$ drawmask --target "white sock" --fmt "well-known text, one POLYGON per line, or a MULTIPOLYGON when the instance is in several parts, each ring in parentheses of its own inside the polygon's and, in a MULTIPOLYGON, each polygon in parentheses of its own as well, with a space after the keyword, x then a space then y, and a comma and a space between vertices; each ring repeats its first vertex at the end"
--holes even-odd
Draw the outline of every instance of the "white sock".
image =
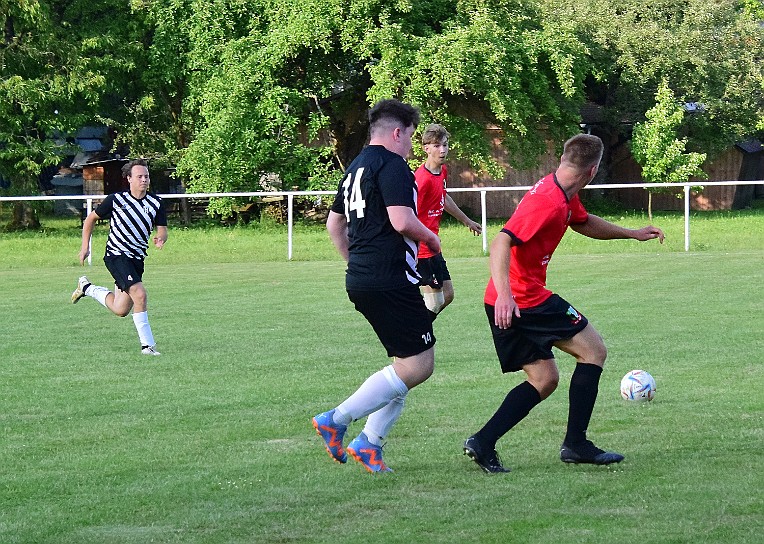
POLYGON ((372 413, 368 417, 363 431, 371 443, 378 446, 382 446, 385 439, 403 411, 406 395, 402 395, 391 400, 387 405, 372 413))
POLYGON ((133 313, 133 320, 139 336, 140 341, 142 346, 154 346, 155 344, 154 338, 148 320, 147 311, 137 313, 133 313))
POLYGON ((385 406, 393 399, 400 396, 405 396, 408 390, 405 384, 397 375, 391 364, 369 377, 355 392, 336 408, 333 419, 336 423, 347 425, 352 421, 357 420, 385 406))
POLYGON ((106 299, 107 295, 111 292, 108 288, 100 286, 96 286, 91 284, 85 291, 86 296, 93 298, 103 305, 103 306, 108 308, 106 303, 106 299))

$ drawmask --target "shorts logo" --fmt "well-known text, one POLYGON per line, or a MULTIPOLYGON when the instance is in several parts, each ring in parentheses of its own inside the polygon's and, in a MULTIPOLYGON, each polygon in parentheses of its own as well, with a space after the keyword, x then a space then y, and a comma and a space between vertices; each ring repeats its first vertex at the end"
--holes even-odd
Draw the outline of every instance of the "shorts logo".
POLYGON ((576 325, 581 322, 582 318, 582 316, 571 306, 570 305, 566 313, 566 315, 570 318, 572 325, 576 325))
POLYGON ((128 275, 127 278, 130 282, 131 281, 133 280, 132 275, 128 275))

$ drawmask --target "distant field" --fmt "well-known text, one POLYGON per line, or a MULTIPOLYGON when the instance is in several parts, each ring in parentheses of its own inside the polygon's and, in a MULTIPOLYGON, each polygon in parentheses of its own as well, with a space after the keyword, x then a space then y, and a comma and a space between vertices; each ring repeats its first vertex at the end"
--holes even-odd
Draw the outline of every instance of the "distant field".
MULTIPOLYGON (((436 322, 436 372, 428 382, 414 390, 384 452, 394 474, 371 476, 352 461, 343 466, 331 463, 310 424, 310 417, 337 404, 387 359, 369 327, 347 300, 343 286, 343 267, 321 227, 298 225, 295 236, 295 262, 286 262, 286 231, 281 227, 173 228, 165 250, 151 250, 146 272, 151 320, 162 357, 141 357, 132 320, 115 318, 90 298, 71 306, 69 296, 83 270, 77 263, 79 225, 50 222, 46 234, 0 234, 0 384, 0 542, 11 544, 333 542, 613 543, 620 542, 736 544, 758 542, 763 531, 761 471, 764 441, 764 235, 762 212, 694 215, 691 252, 683 252, 682 215, 660 215, 654 222, 667 230, 667 243, 596 242, 569 235, 550 264, 550 285, 583 311, 603 335, 610 352, 589 434, 596 442, 627 455, 625 462, 613 467, 567 466, 557 459, 567 413, 567 388, 574 362, 560 354, 561 388, 498 444, 500 454, 512 473, 487 476, 461 454, 461 443, 485 421, 521 376, 500 374, 482 307, 482 295, 488 272, 481 244, 462 227, 445 225, 444 248, 456 288, 456 300, 436 322), (651 371, 659 391, 650 405, 627 405, 617 393, 621 376, 635 367, 651 371)), ((94 266, 83 269, 93 281, 107 285, 111 279, 100 260, 106 231, 101 227, 94 240, 94 266)), ((625 215, 622 222, 639 227, 645 218, 625 215)), ((360 421, 350 428, 351 439, 363 427, 360 421)))
MULTIPOLYGON (((170 224, 170 239, 164 251, 150 251, 150 264, 173 264, 203 262, 266 262, 287 260, 288 235, 286 226, 269 222, 255 223, 243 226, 226 227, 205 225, 188 227, 170 224)), ((75 264, 80 244, 80 221, 75 219, 43 218, 43 232, 0 233, 0 268, 23 268, 27 266, 55 267, 75 264)), ((694 212, 691 217, 690 230, 691 252, 764 250, 764 207, 753 210, 726 212, 694 212)), ((596 241, 569 231, 556 254, 607 253, 668 253, 684 251, 684 217, 681 213, 663 212, 654 217, 654 224, 661 227, 667 235, 665 244, 646 243, 640 244, 628 240, 596 241)), ((330 242, 323 225, 296 221, 293 236, 293 261, 336 260, 340 259, 330 242)), ((446 259, 462 257, 479 257, 484 255, 482 239, 471 234, 469 230, 448 218, 440 230, 446 259)), ((649 223, 646 214, 633 212, 614 215, 602 215, 607 219, 632 228, 638 228, 649 223)), ((93 242, 95 261, 102 258, 108 225, 104 224, 96 226, 93 242)), ((487 231, 487 245, 504 224, 504 220, 490 220, 487 231)))

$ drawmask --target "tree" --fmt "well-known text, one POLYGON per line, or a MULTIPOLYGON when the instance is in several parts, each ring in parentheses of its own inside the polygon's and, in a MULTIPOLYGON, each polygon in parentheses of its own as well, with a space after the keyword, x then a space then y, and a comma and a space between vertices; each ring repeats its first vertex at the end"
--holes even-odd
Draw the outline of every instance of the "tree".
MULTIPOLYGON (((634 158, 642 167, 642 177, 648 183, 684 183, 693 175, 704 179, 708 177, 700 167, 706 159, 706 153, 685 153, 687 139, 677 139, 677 131, 682 123, 685 112, 684 108, 675 98, 673 92, 664 79, 655 95, 656 105, 646 112, 646 121, 635 125, 631 145, 634 158)), ((668 192, 671 188, 648 188, 648 218, 652 223, 652 192, 668 192)))
POLYGON ((683 127, 689 149, 715 154, 746 138, 762 136, 764 113, 764 29, 751 6, 761 4, 760 0, 709 2, 705 0, 584 0, 574 3, 562 3, 551 0, 541 0, 545 19, 571 26, 584 43, 591 57, 593 68, 586 80, 585 91, 588 99, 604 108, 608 125, 602 128, 607 141, 620 143, 628 139, 631 124, 643 118, 646 111, 653 106, 653 92, 665 79, 676 93, 687 101, 702 105, 703 113, 684 120, 683 127))
MULTIPOLYGON (((121 6, 120 0, 107 0, 95 4, 81 0, 74 1, 56 0, 2 0, 0 16, 4 32, 0 48, 0 176, 12 181, 7 193, 18 195, 30 195, 38 192, 38 177, 44 167, 57 164, 65 154, 73 152, 73 147, 66 143, 66 138, 82 125, 94 121, 104 110, 116 110, 115 97, 123 95, 130 79, 126 74, 134 67, 131 57, 140 45, 130 38, 134 20, 121 6)), ((15 209, 11 228, 36 228, 40 225, 33 208, 20 204, 15 209)))
MULTIPOLYGON (((424 122, 437 121, 449 126, 456 156, 467 157, 476 167, 501 175, 493 160, 485 126, 501 127, 504 145, 516 166, 532 163, 546 148, 545 137, 564 137, 576 132, 587 59, 578 39, 570 32, 541 25, 532 5, 525 2, 491 2, 487 4, 461 0, 436 0, 425 4, 403 1, 390 6, 363 0, 286 0, 275 4, 253 0, 234 3, 217 0, 207 3, 206 26, 194 26, 191 50, 210 51, 215 60, 198 86, 192 87, 189 101, 199 105, 199 117, 194 138, 179 162, 179 172, 189 178, 189 188, 200 191, 258 190, 261 178, 270 173, 278 174, 285 188, 334 188, 341 169, 358 153, 366 138, 365 110, 378 98, 395 96, 421 106, 424 122), (236 21, 242 17, 251 23, 247 29, 231 26, 222 29, 208 21, 236 21)), ((230 213, 231 202, 216 202, 211 209, 222 214, 230 213)))

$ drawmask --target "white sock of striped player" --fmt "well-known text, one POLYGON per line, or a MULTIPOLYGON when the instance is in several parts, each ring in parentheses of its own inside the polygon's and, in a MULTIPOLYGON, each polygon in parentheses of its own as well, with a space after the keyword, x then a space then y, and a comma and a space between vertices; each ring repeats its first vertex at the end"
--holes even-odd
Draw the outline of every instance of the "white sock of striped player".
POLYGON ((155 344, 154 338, 148 320, 147 311, 137 313, 133 313, 133 320, 139 336, 140 341, 142 346, 154 346, 155 344))
POLYGON ((103 306, 108 308, 106 302, 106 298, 110 291, 107 287, 97 286, 91 284, 85 291, 86 296, 93 298, 103 305, 103 306))
POLYGON ((403 411, 406 395, 402 395, 391 400, 387 405, 372 413, 368 417, 363 431, 371 443, 378 446, 382 446, 385 439, 403 411))
POLYGON ((394 398, 407 395, 408 388, 395 372, 392 365, 388 366, 370 376, 355 392, 336 408, 334 415, 335 423, 346 425, 378 410, 389 403, 394 398))

